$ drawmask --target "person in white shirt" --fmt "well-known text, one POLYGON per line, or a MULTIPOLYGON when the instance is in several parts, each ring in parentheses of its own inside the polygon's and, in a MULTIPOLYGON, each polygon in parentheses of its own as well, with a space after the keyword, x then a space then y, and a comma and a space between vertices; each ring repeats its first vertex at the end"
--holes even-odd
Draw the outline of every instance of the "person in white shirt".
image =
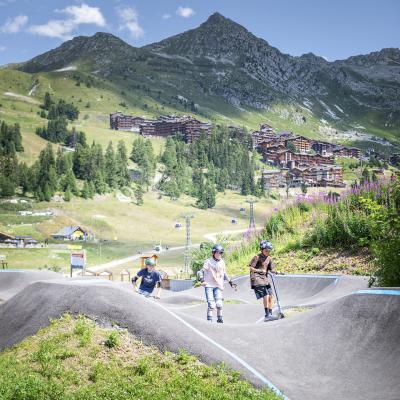
POLYGON ((207 320, 212 322, 214 309, 217 309, 217 323, 223 323, 223 300, 224 278, 228 281, 232 288, 236 289, 236 286, 228 276, 226 272, 225 262, 222 258, 224 251, 223 247, 217 243, 212 249, 212 257, 206 260, 202 268, 198 273, 198 276, 202 286, 205 287, 205 294, 208 305, 207 312, 207 320))

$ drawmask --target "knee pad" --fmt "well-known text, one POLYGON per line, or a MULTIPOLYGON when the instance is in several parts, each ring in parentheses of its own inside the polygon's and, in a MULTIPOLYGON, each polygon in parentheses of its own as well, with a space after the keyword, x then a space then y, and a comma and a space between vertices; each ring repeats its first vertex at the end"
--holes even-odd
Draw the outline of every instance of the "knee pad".
POLYGON ((209 301, 208 304, 208 309, 211 310, 215 309, 216 305, 215 301, 209 301))
POLYGON ((216 302, 216 307, 220 309, 223 307, 223 301, 222 299, 218 299, 216 302))

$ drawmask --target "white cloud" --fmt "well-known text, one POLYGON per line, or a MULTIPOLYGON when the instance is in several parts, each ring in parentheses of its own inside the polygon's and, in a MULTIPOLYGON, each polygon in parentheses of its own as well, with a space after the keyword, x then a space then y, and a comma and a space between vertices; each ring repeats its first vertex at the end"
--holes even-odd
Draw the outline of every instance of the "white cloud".
POLYGON ((9 18, 3 26, 1 26, 0 31, 2 33, 16 33, 20 31, 28 21, 28 17, 25 15, 18 15, 17 17, 13 18, 9 18))
POLYGON ((191 8, 189 7, 185 7, 179 6, 176 12, 179 16, 186 18, 193 17, 191 16, 195 15, 195 11, 191 8))
POLYGON ((101 27, 105 26, 106 22, 99 8, 97 7, 92 7, 84 3, 79 6, 69 6, 60 11, 70 16, 72 21, 77 25, 82 24, 94 24, 101 27))
POLYGON ((169 14, 164 14, 163 13, 162 18, 166 20, 171 18, 171 15, 169 14))
POLYGON ((1 46, 0 44, 0 52, 2 52, 6 50, 7 48, 5 46, 1 46))
POLYGON ((116 9, 120 22, 119 30, 127 29, 130 33, 133 38, 138 39, 143 37, 145 32, 139 23, 138 16, 137 12, 136 12, 135 8, 127 6, 123 6, 116 9))
POLYGON ((49 20, 46 24, 40 25, 34 25, 29 27, 28 30, 31 33, 43 36, 54 38, 58 38, 66 40, 71 39, 71 32, 77 27, 72 21, 68 20, 49 20))
POLYGON ((72 37, 71 33, 82 24, 93 24, 102 27, 106 25, 106 21, 98 7, 91 7, 84 3, 79 6, 69 6, 61 10, 54 10, 57 12, 66 14, 69 18, 62 20, 49 20, 46 24, 29 26, 28 30, 29 32, 37 35, 55 38, 59 38, 64 40, 71 39, 72 37))

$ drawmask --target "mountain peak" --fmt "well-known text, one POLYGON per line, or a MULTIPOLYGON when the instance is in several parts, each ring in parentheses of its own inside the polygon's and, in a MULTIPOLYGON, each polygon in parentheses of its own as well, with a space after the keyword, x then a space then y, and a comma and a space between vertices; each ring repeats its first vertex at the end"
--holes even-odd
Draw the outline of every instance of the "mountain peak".
POLYGON ((210 15, 206 21, 200 25, 199 29, 209 29, 222 31, 225 30, 235 31, 236 30, 245 32, 249 32, 243 26, 232 20, 224 16, 218 12, 214 12, 214 13, 210 15))
POLYGON ((229 20, 228 19, 218 12, 215 12, 209 16, 209 18, 204 22, 207 23, 219 23, 225 21, 229 20))
POLYGON ((90 57, 95 58, 104 59, 104 54, 131 53, 136 50, 118 37, 110 33, 102 32, 98 32, 92 36, 77 36, 72 39, 65 42, 55 49, 51 50, 36 57, 22 64, 20 69, 26 72, 49 71, 55 70, 66 67, 66 66, 81 59, 86 59, 90 57))
MULTIPOLYGON (((257 38, 241 25, 217 12, 215 12, 204 22, 198 27, 166 39, 160 42, 151 44, 144 48, 158 54, 166 54, 176 56, 183 56, 187 59, 207 58, 216 61, 216 60, 233 64, 239 59, 251 48, 258 47, 260 39, 257 38)), ((261 46, 270 46, 264 40, 261 46)))

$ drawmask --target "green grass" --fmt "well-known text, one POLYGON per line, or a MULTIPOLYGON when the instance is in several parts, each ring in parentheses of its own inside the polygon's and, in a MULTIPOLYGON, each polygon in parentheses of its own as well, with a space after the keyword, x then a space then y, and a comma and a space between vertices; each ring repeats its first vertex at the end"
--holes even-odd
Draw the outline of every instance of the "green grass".
POLYGON ((258 244, 261 238, 270 240, 273 244, 272 257, 277 270, 286 273, 347 273, 357 275, 366 275, 372 271, 373 264, 370 253, 361 249, 350 249, 347 245, 339 249, 333 249, 329 246, 315 245, 316 239, 309 239, 318 234, 317 228, 324 225, 323 221, 327 211, 327 205, 318 203, 314 205, 307 203, 299 203, 299 204, 283 208, 271 214, 266 221, 264 231, 261 235, 233 247, 233 251, 228 256, 227 264, 229 271, 232 275, 248 274, 248 265, 252 257, 258 253, 258 244))
MULTIPOLYGON (((87 252, 88 267, 137 254, 138 250, 152 249, 154 245, 160 243, 164 246, 184 246, 186 239, 182 215, 189 213, 194 215, 192 222, 192 243, 199 243, 205 240, 204 234, 215 232, 246 229, 248 225, 248 214, 239 213, 240 206, 249 209, 244 197, 228 190, 225 194, 218 194, 216 208, 209 210, 202 210, 192 207, 196 200, 186 195, 174 202, 165 196, 160 200, 155 192, 145 194, 143 207, 132 203, 121 202, 112 194, 97 196, 93 201, 74 197, 70 203, 43 203, 35 204, 35 208, 49 208, 56 211, 54 217, 32 217, 29 223, 24 222, 31 217, 21 217, 15 212, 0 213, 0 230, 15 235, 28 235, 41 242, 65 226, 78 225, 95 233, 97 238, 102 240, 101 244, 89 242, 83 245, 87 252), (173 228, 177 219, 182 222, 183 228, 179 229, 173 228), (230 222, 233 217, 239 222, 234 225, 230 222)), ((69 251, 50 247, 42 249, 0 249, 0 254, 6 254, 10 268, 30 268, 61 267, 65 271, 69 264, 68 256, 69 251)), ((163 252, 159 263, 161 268, 181 268, 183 261, 182 252, 163 252)), ((255 208, 255 217, 257 225, 262 225, 266 212, 276 205, 276 200, 260 199, 255 208)), ((119 269, 128 267, 137 270, 137 263, 123 266, 119 269)), ((70 242, 60 242, 66 247, 70 242)))
POLYGON ((50 326, 41 330, 35 335, 26 339, 21 343, 0 353, 0 399, 5 400, 39 399, 46 400, 117 399, 121 400, 137 398, 153 400, 169 398, 180 399, 234 399, 271 400, 280 398, 268 390, 259 390, 241 378, 239 373, 229 369, 222 364, 207 366, 183 350, 177 354, 168 352, 162 353, 155 348, 146 346, 125 331, 100 328, 91 321, 81 316, 76 318, 66 315, 60 319, 51 321, 50 326))
MULTIPOLYGON (((76 72, 53 72, 32 74, 4 69, 0 73, 0 118, 8 123, 18 122, 21 126, 22 135, 25 152, 19 155, 20 159, 30 164, 34 162, 41 149, 45 148, 46 142, 35 134, 35 129, 46 124, 47 120, 42 118, 37 114, 46 90, 57 98, 63 98, 69 102, 73 102, 80 110, 80 119, 69 124, 86 133, 89 141, 96 140, 105 148, 110 140, 115 144, 119 140, 124 140, 129 150, 136 134, 128 132, 120 132, 109 130, 109 114, 117 110, 128 114, 153 117, 163 114, 177 113, 182 114, 191 114, 203 120, 219 124, 244 126, 251 130, 257 129, 262 122, 270 123, 277 131, 287 130, 313 138, 324 139, 319 130, 320 120, 313 114, 304 108, 282 102, 274 104, 268 109, 254 109, 245 106, 240 109, 230 104, 220 97, 210 95, 205 98, 193 98, 200 106, 200 114, 196 115, 185 109, 172 99, 178 94, 175 88, 164 84, 162 80, 158 83, 162 86, 163 95, 160 99, 153 92, 158 91, 157 84, 146 83, 154 86, 152 95, 117 78, 113 81, 95 77, 92 87, 88 88, 83 84, 78 87, 73 77, 76 72), (40 82, 33 96, 27 96, 36 78, 40 82), (25 97, 21 98, 4 94, 7 92, 12 92, 25 97), (126 102, 127 108, 121 107, 120 102, 126 102), (301 121, 303 116, 306 122, 301 121)), ((376 128, 370 131, 375 135, 398 140, 398 135, 395 130, 376 128)), ((151 139, 157 155, 164 145, 164 139, 151 139)), ((368 127, 382 122, 377 116, 368 127)), ((186 89, 189 94, 193 91, 189 85, 186 89)))

